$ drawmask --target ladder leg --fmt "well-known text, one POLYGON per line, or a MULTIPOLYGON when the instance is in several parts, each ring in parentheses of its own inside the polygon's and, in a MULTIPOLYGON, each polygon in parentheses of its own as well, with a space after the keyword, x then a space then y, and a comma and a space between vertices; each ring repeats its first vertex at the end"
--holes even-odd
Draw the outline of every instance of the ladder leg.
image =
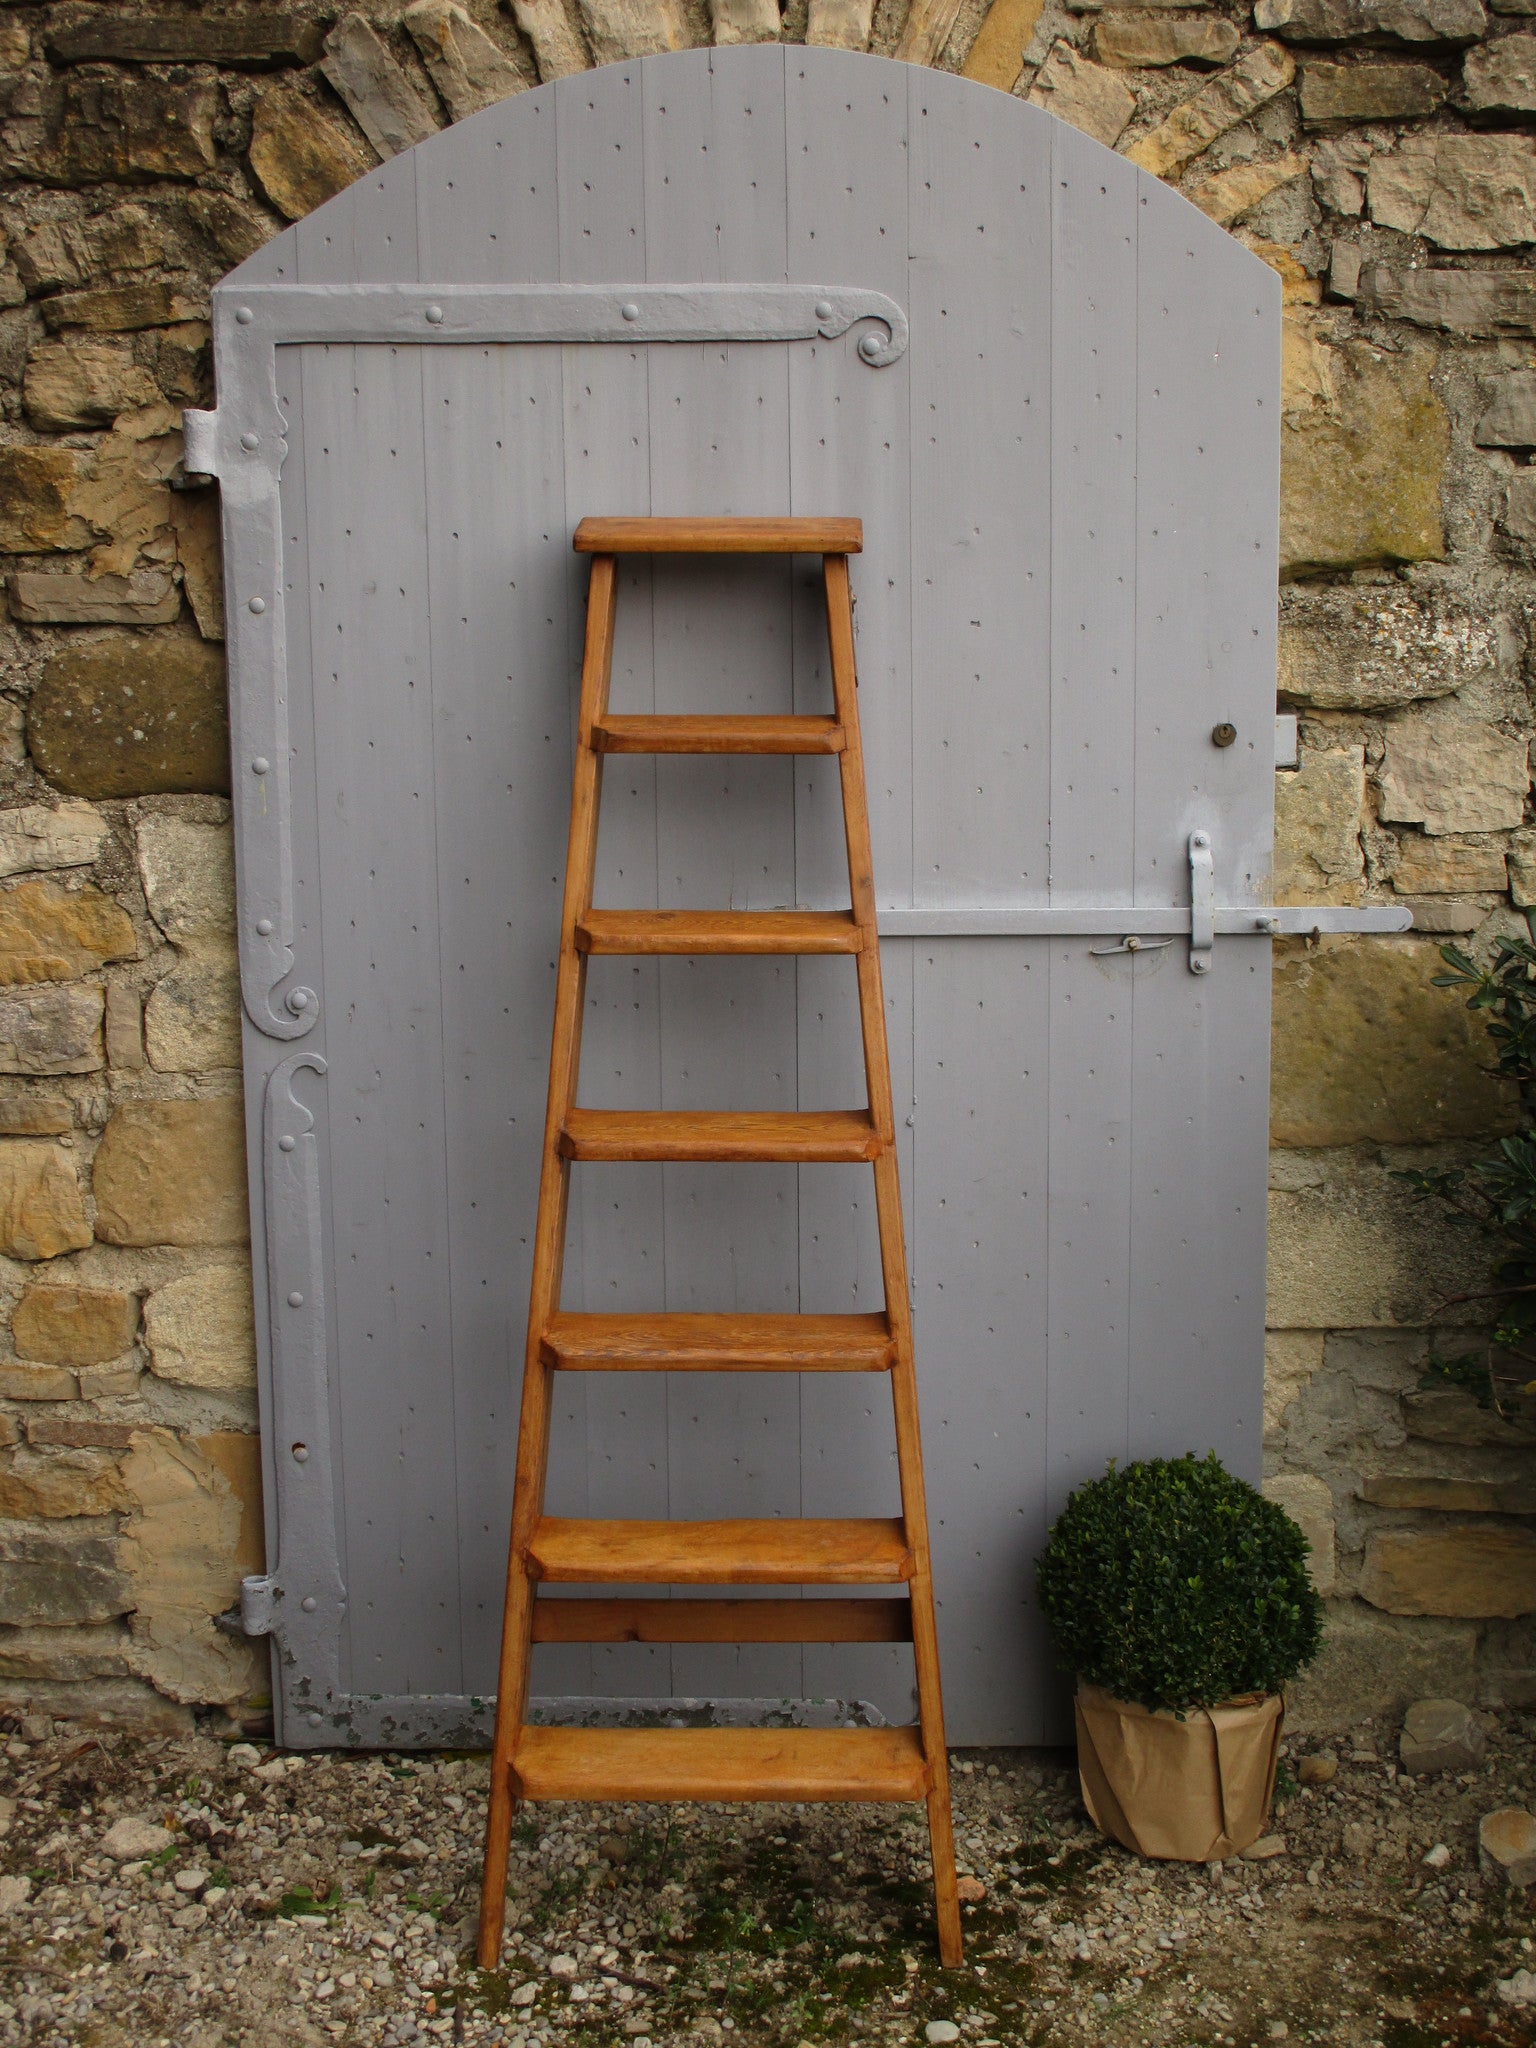
POLYGON ((940 1958, 947 1968, 961 1963, 963 1946, 957 1889, 947 1750, 945 1742, 903 1225, 895 1149, 895 1131, 878 944, 865 780, 858 717, 850 588, 846 556, 827 555, 824 564, 829 641, 836 713, 847 734, 840 769, 852 908, 866 940, 856 960, 869 1105, 883 1148, 873 1167, 887 1317, 894 1344, 891 1381, 903 1517, 915 1564, 909 1587, 919 1713, 929 1785, 927 1801, 940 1958))
POLYGON ((516 1802, 512 1765, 525 1714, 531 1652, 534 1585, 528 1567, 528 1549, 543 1508, 550 1426, 552 1369, 541 1358, 541 1337, 560 1301, 569 1192, 569 1166, 559 1153, 560 1132, 577 1092, 586 961, 575 945, 576 923, 591 907, 598 828, 601 776, 593 729, 607 704, 617 583, 615 558, 598 554, 592 559, 546 1117, 536 1228, 501 1651, 477 1953, 480 1968, 494 1968, 501 1950, 510 1837, 516 1802))

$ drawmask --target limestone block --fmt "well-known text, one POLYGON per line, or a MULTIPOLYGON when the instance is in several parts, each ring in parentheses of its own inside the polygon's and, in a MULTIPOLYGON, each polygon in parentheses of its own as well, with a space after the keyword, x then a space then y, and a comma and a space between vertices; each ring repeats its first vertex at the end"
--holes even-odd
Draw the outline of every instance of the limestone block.
POLYGON ((1407 1393, 1401 1405, 1407 1434, 1413 1440, 1468 1447, 1497 1447, 1515 1450, 1536 1444, 1536 1425, 1481 1407, 1468 1391, 1448 1386, 1407 1393))
POLYGON ((1522 245, 1536 240, 1536 140, 1511 134, 1463 134, 1442 131, 1409 135, 1396 151, 1374 156, 1366 180, 1371 217, 1377 224, 1424 237, 1440 247, 1455 250, 1485 250, 1522 245))
POLYGON ((55 1143, 31 1139, 12 1139, 0 1144, 0 1255, 29 1261, 49 1259, 91 1243, 91 1232, 85 1216, 71 1154, 55 1143))
POLYGON ((66 431, 111 422, 122 412, 155 402, 159 395, 149 375, 135 363, 129 342, 103 337, 80 336, 65 340, 44 340, 30 354, 23 381, 23 403, 29 422, 38 429, 66 431))
POLYGON ((1426 1473, 1388 1474, 1368 1474, 1361 1481, 1361 1497, 1372 1505, 1401 1510, 1424 1510, 1436 1513, 1493 1513, 1519 1515, 1536 1515, 1536 1479, 1508 1478, 1443 1477, 1426 1473))
POLYGON ((182 597, 168 568, 144 567, 125 575, 93 575, 73 569, 60 572, 16 570, 9 579, 9 608, 14 619, 31 624, 152 625, 170 623, 180 615, 182 597))
POLYGON ((1524 470, 1511 477, 1504 491, 1498 513, 1498 522, 1502 529, 1514 539, 1528 544, 1536 543, 1536 470, 1524 470))
POLYGON ((270 216, 227 193, 215 191, 196 191, 188 197, 187 212, 231 268, 244 261, 271 238, 277 228, 270 216))
MULTIPOLYGON (((1364 208, 1364 175, 1371 153, 1361 138, 1345 134, 1319 145, 1312 154, 1313 187, 1321 206, 1345 218, 1359 218, 1364 208)), ((1331 285, 1336 296, 1353 297, 1358 287, 1361 253, 1359 243, 1336 241, 1331 255, 1331 285), (1352 269, 1352 276, 1345 282, 1343 272, 1352 269)))
POLYGON ((1279 641, 1278 688, 1286 702, 1326 710, 1393 710, 1410 703, 1450 695, 1499 668, 1499 638, 1496 617, 1471 613, 1439 591, 1431 595, 1394 584, 1352 588, 1292 586, 1283 595, 1279 641))
POLYGON ((32 1363, 0 1364, 0 1399, 19 1402, 46 1402, 71 1401, 79 1398, 78 1377, 69 1369, 32 1363))
POLYGON ((194 180, 213 167, 216 159, 213 130, 219 104, 217 87, 211 79, 196 77, 174 82, 94 70, 71 77, 63 89, 61 114, 39 167, 50 181, 71 185, 160 178, 194 180))
MULTIPOLYGON (((508 0, 518 27, 532 47, 541 81, 547 82, 588 69, 590 59, 586 47, 564 0, 508 0)), ((812 21, 814 25, 817 0, 812 0, 812 21)), ((867 9, 872 9, 873 0, 864 0, 867 9)))
POLYGON ((1283 186, 1305 173, 1308 167, 1304 159, 1290 154, 1263 162, 1234 165, 1201 184, 1188 190, 1186 196, 1203 212, 1220 225, 1228 226, 1283 186))
POLYGON ((1252 115, 1291 83, 1295 70, 1294 60, 1279 44, 1262 43, 1247 51, 1230 69, 1214 78, 1126 151, 1130 160, 1155 175, 1167 178, 1205 150, 1216 138, 1252 115))
POLYGON ((142 283, 68 293, 43 301, 40 309, 45 323, 55 334, 62 329, 78 328, 97 333, 117 333, 162 327, 207 316, 207 300, 165 283, 142 283))
POLYGON ((104 993, 99 986, 44 987, 22 996, 0 997, 0 1072, 39 1075, 83 1074, 98 1071, 106 1064, 102 1040, 104 993))
POLYGON ((1525 909, 1536 907, 1536 832, 1527 828, 1515 834, 1508 847, 1507 868, 1511 899, 1516 908, 1525 909))
POLYGON ((779 41, 782 26, 778 0, 711 0, 710 9, 714 44, 721 47, 779 41))
POLYGON ((107 987, 104 1038, 108 1064, 115 1071, 142 1071, 146 1064, 143 1036, 143 1006, 137 991, 123 984, 112 984, 107 987))
POLYGON ((1393 886, 1399 894, 1451 894, 1471 892, 1503 893, 1507 882, 1505 853, 1500 843, 1483 840, 1458 840, 1405 835, 1400 837, 1392 869, 1393 886))
POLYGON ((1031 42, 1043 10, 1043 0, 991 0, 961 71, 966 78, 1010 92, 1022 73, 1023 53, 1031 42))
POLYGON ((128 1641, 127 1631, 117 1622, 81 1627, 43 1627, 7 1629, 0 1637, 0 1678, 81 1681, 122 1676, 126 1671, 125 1653, 128 1641))
POLYGON ((1216 67, 1229 62, 1240 46, 1240 33, 1231 22, 1216 18, 1134 12, 1102 15, 1094 24, 1093 47, 1098 62, 1117 68, 1163 67, 1177 62, 1216 67))
POLYGON ((1486 1735, 1481 1722, 1472 1709, 1453 1697, 1418 1700, 1408 1709, 1400 1739, 1400 1768, 1412 1775, 1432 1775, 1447 1771, 1458 1772, 1474 1768, 1486 1752, 1486 1735))
POLYGON ((806 40, 808 44, 862 51, 868 50, 873 28, 874 0, 810 0, 806 40))
POLYGON ((1536 111, 1536 35, 1518 33, 1507 35, 1469 52, 1464 62, 1463 77, 1468 109, 1473 112, 1516 114, 1536 111))
POLYGON ((157 1430, 139 1433, 122 1469, 138 1509, 124 1525, 120 1556, 134 1592, 129 1666, 173 1700, 199 1704, 239 1701, 253 1691, 258 1667, 250 1646, 238 1644, 214 1625, 214 1617, 232 1604, 238 1593, 244 1505, 225 1470, 194 1443, 157 1430))
POLYGON ((27 742, 36 765, 54 786, 70 794, 97 797, 133 796, 156 792, 229 791, 228 724, 223 657, 218 648, 178 633, 125 635, 67 648, 49 660, 28 707, 27 742))
POLYGON ((1481 0, 1257 0, 1253 19, 1258 29, 1295 42, 1348 42, 1455 45, 1476 42, 1487 30, 1487 15, 1481 0))
POLYGON ((1264 1432, 1266 1445, 1282 1443, 1288 1414, 1323 1365, 1325 1339, 1321 1331, 1293 1330, 1269 1330, 1265 1339, 1264 1410, 1264 1432))
POLYGON ((1488 1285, 1488 1250, 1472 1232, 1450 1232, 1439 1209, 1419 1201, 1383 1166, 1358 1160, 1340 1161, 1313 1184, 1271 1190, 1267 1322, 1272 1329, 1333 1329, 1357 1331, 1418 1325, 1449 1295, 1473 1292, 1488 1285))
POLYGON ((1360 837, 1364 816, 1365 776, 1363 747, 1324 749, 1307 747, 1297 771, 1277 773, 1275 797, 1275 902, 1284 905, 1345 900, 1364 883, 1364 861, 1360 837))
POLYGON ((78 1368, 75 1373, 80 1399, 89 1402, 132 1397, 136 1394, 141 1373, 137 1358, 130 1353, 120 1359, 96 1366, 78 1368))
POLYGON ((426 100, 391 53, 383 38, 364 16, 356 12, 345 15, 326 38, 320 69, 345 103, 380 159, 386 159, 426 139, 439 125, 426 100))
POLYGON ((1375 1531, 1368 1537, 1360 1583, 1361 1594, 1371 1605, 1396 1614, 1459 1617, 1513 1617, 1536 1612, 1536 1533, 1520 1525, 1485 1524, 1448 1527, 1440 1526, 1375 1531))
POLYGON ((73 1126, 72 1106, 64 1099, 29 1090, 22 1094, 0 1095, 0 1136, 29 1136, 52 1135, 70 1131, 73 1126))
POLYGON ((1281 1507, 1307 1538, 1311 1554, 1307 1565, 1316 1592, 1327 1597, 1334 1591, 1336 1580, 1335 1518, 1332 1493, 1324 1481, 1309 1473, 1281 1472, 1263 1480, 1263 1496, 1281 1507))
POLYGON ((368 169, 372 160, 342 127, 310 100, 286 88, 273 88, 264 93, 255 108, 249 155, 250 167, 266 199, 289 221, 298 220, 353 183, 368 169))
MULTIPOLYGON (((419 51, 426 68, 453 121, 458 121, 531 85, 512 60, 453 0, 415 0, 402 17, 419 51)), ((778 9, 772 5, 774 20, 773 39, 777 39, 778 9)), ((762 40, 757 36, 733 40, 762 40)))
POLYGON ((1457 704, 1446 701, 1394 720, 1388 728, 1385 759, 1380 778, 1382 819, 1390 822, 1419 823, 1430 835, 1499 831, 1521 825, 1530 777, 1525 736, 1505 734, 1492 725, 1467 715, 1457 704))
POLYGON ((227 1483, 240 1508, 240 1530, 233 1557, 237 1577, 266 1570, 263 1519, 263 1484, 260 1437, 253 1432, 220 1431, 191 1438, 192 1446, 227 1483))
POLYGON ((218 494, 213 492, 178 493, 172 498, 171 515, 184 588, 202 638, 223 642, 225 633, 222 550, 218 494))
POLYGON ((1479 1823, 1479 1865, 1485 1874, 1503 1881, 1510 1889, 1523 1890, 1536 1882, 1536 1817, 1521 1808, 1502 1808, 1485 1815, 1479 1823))
POLYGON ((690 39, 681 0, 576 0, 595 65, 680 50, 688 46, 690 39))
POLYGON ((241 1061, 241 994, 238 956, 233 943, 216 939, 195 939, 179 947, 177 965, 155 986, 144 1008, 145 1046, 150 1067, 161 1073, 198 1073, 238 1067, 241 1061))
POLYGON ((1474 431, 1474 441, 1481 446, 1521 448, 1536 447, 1536 371, 1514 371, 1487 381, 1481 386, 1484 406, 1474 431))
POLYGON ((132 1503, 120 1476, 117 1461, 110 1451, 90 1449, 37 1449, 21 1446, 0 1453, 0 1518, 44 1520, 107 1515, 128 1508, 132 1503))
POLYGON ((911 0, 893 54, 896 59, 916 65, 939 67, 960 11, 961 0, 911 0))
POLYGON ((106 961, 133 957, 138 945, 130 918, 116 903, 91 886, 71 891, 54 882, 38 880, 20 884, 0 894, 0 987, 73 979, 98 970, 106 961))
POLYGON ((1383 1614, 1354 1601, 1330 1600, 1324 1624, 1322 1648, 1316 1660, 1286 1688, 1286 1731, 1294 1737, 1338 1734, 1373 1718, 1400 1715, 1415 1698, 1452 1691, 1465 1684, 1475 1660, 1478 1631, 1474 1624, 1458 1621, 1404 1619, 1383 1614))
POLYGON ((1435 112, 1449 91, 1446 79, 1427 65, 1398 62, 1344 64, 1316 61, 1301 66, 1299 100, 1303 118, 1308 125, 1420 118, 1435 112))
POLYGON ((1068 41, 1058 39, 1037 72, 1027 96, 1029 104, 1042 107, 1099 142, 1113 147, 1135 111, 1135 95, 1114 73, 1083 58, 1068 41))
POLYGON ((89 63, 204 64, 265 69, 280 62, 311 63, 319 55, 320 37, 316 28, 297 13, 281 8, 252 8, 230 15, 187 14, 183 12, 127 15, 118 7, 96 7, 72 16, 66 23, 51 25, 45 41, 49 56, 59 64, 89 63))
POLYGON ((0 1525, 0 1626, 75 1626, 110 1622, 131 1609, 135 1595, 118 1561, 118 1547, 109 1526, 95 1520, 83 1530, 54 1525, 22 1522, 0 1525))
POLYGON ((90 453, 80 449, 49 445, 0 447, 0 553, 25 553, 84 548, 92 538, 90 528, 70 508, 75 489, 89 467, 90 453))
POLYGON ((155 1290, 145 1302, 144 1317, 152 1370, 159 1378, 185 1385, 222 1390, 254 1387, 256 1370, 253 1295, 248 1267, 213 1266, 180 1277, 155 1290))
POLYGON ((1431 356, 1414 350, 1388 354, 1358 340, 1327 346, 1293 317, 1292 372, 1282 400, 1281 573, 1289 576, 1372 563, 1440 559, 1446 551, 1440 493, 1450 442, 1449 417, 1430 383, 1431 356))
POLYGON ((167 937, 178 942, 206 936, 234 937, 235 923, 233 838, 231 826, 205 824, 184 818, 145 812, 135 817, 134 828, 139 869, 151 918, 167 937))
POLYGON ((92 803, 67 799, 55 806, 36 804, 0 811, 0 876, 50 869, 89 865, 98 858, 109 831, 106 819, 92 803))
POLYGON ((247 1231, 243 1120, 239 1101, 229 1096, 196 1101, 124 1102, 112 1113, 96 1155, 93 1180, 97 1209, 96 1234, 106 1242, 124 1245, 215 1245, 244 1243, 247 1231))
POLYGON ((1275 964, 1272 1036, 1271 1133, 1277 1146, 1315 1147, 1365 1143, 1405 1144, 1500 1134, 1518 1127, 1517 1093, 1494 1069, 1485 1029, 1458 992, 1432 986, 1441 965, 1436 948, 1411 937, 1332 938, 1314 949, 1281 952, 1275 964))
POLYGON ((81 1366, 108 1362, 128 1351, 133 1344, 139 1313, 137 1297, 123 1290, 69 1285, 44 1284, 29 1287, 16 1305, 12 1321, 13 1339, 18 1356, 51 1364, 81 1366))
POLYGON ((1360 301, 1362 311, 1479 338, 1536 335, 1536 272, 1528 269, 1489 271, 1411 268, 1378 263, 1367 266, 1361 274, 1360 301))

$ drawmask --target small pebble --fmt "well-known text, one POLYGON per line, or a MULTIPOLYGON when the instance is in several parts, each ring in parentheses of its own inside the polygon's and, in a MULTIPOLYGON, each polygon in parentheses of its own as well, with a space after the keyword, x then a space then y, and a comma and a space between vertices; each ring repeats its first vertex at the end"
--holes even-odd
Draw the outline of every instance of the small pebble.
POLYGON ((1242 1860, 1253 1861, 1266 1861, 1286 1854, 1286 1841, 1283 1836, 1276 1834, 1268 1834, 1260 1837, 1241 1852, 1242 1860))
POLYGON ((960 2038, 960 2029, 953 2021, 938 2019, 927 2023, 924 2030, 926 2042, 933 2048, 941 2048, 941 2044, 957 2043, 960 2038))

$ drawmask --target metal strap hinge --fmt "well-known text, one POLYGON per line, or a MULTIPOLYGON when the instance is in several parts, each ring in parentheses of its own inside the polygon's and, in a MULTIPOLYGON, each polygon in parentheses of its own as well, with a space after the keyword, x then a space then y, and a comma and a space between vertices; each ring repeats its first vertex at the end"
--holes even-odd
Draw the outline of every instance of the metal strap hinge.
POLYGON ((274 1633, 277 1626, 277 1612, 280 1593, 275 1581, 270 1575, 250 1575, 241 1580, 239 1610, 241 1626, 245 1635, 254 1638, 274 1633))

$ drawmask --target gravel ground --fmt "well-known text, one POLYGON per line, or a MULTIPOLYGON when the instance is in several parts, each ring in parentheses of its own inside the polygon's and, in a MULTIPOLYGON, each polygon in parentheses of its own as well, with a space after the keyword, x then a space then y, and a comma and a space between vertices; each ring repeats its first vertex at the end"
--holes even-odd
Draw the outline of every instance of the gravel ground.
POLYGON ((478 2048, 672 2048, 672 2044, 926 2043, 1248 2044, 1288 2039, 1382 2048, 1536 2042, 1536 2006, 1510 2002, 1533 1955, 1530 1900, 1477 1873, 1477 1821, 1493 1807, 1536 1804, 1536 1717, 1491 1717, 1488 1760, 1471 1774, 1418 1781, 1397 1774, 1395 1729, 1360 1728, 1338 1749, 1331 1783, 1295 1786, 1308 1750, 1292 1749, 1276 1820, 1278 1853, 1209 1868, 1147 1865, 1106 1843, 1088 1826, 1065 1753, 1015 1750, 961 1753, 954 1780, 969 1937, 966 1968, 941 1972, 931 1945, 924 1830, 914 1812, 890 1808, 536 1808, 517 1824, 505 1969, 482 1976, 470 1956, 487 1767, 483 1757, 289 1756, 200 1736, 161 1739, 12 1722, 0 1776, 0 2041, 38 2048, 224 2048, 463 2042, 478 2048))

